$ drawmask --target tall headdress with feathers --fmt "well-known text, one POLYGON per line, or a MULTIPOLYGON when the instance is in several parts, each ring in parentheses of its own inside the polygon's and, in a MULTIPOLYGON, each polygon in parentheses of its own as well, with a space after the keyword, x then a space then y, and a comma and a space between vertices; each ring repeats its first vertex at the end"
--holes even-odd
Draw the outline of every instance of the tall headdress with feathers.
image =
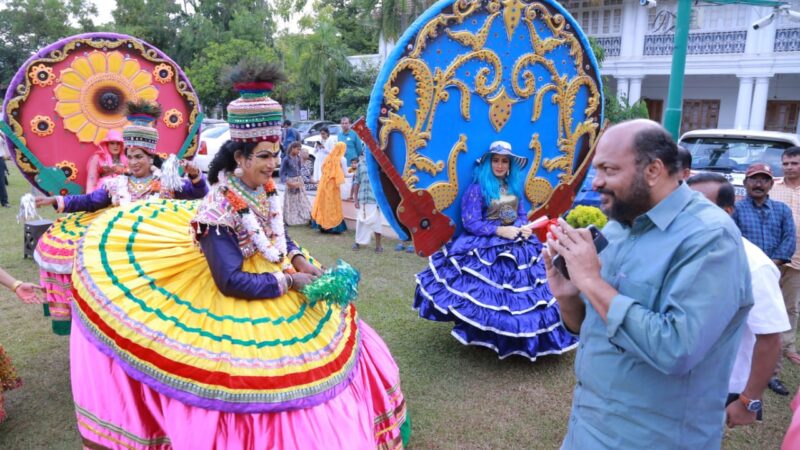
POLYGON ((144 99, 126 102, 126 115, 130 124, 123 128, 123 140, 125 147, 137 147, 142 148, 148 153, 152 155, 156 154, 156 150, 158 139, 158 132, 154 126, 154 123, 161 113, 161 106, 157 103, 148 101, 144 99))
POLYGON ((227 105, 228 121, 232 140, 242 142, 260 142, 264 141, 272 143, 274 149, 278 149, 281 135, 282 106, 276 101, 269 97, 276 83, 286 79, 278 66, 255 59, 245 59, 229 70, 223 76, 223 81, 238 91, 240 97, 227 105))

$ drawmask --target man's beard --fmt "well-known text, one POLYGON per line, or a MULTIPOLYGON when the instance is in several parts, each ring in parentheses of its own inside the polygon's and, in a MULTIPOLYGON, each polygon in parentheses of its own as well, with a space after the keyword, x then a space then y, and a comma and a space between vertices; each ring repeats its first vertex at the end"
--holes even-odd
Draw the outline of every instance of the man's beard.
POLYGON ((623 198, 618 197, 613 191, 605 189, 599 189, 598 192, 611 197, 611 207, 604 211, 611 219, 622 223, 631 224, 635 218, 647 212, 650 208, 651 189, 647 184, 642 174, 637 174, 630 188, 623 198))

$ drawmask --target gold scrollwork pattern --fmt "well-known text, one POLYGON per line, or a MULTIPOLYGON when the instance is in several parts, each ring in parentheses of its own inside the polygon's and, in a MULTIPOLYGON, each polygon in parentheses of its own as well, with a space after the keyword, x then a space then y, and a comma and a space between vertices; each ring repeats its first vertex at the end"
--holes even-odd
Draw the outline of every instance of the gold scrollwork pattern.
POLYGON ((466 121, 471 120, 471 102, 477 98, 489 105, 489 122, 498 133, 512 120, 514 105, 529 100, 533 101, 532 114, 527 119, 533 124, 540 120, 546 100, 557 106, 557 142, 559 156, 544 159, 539 133, 532 133, 529 149, 534 152, 533 163, 527 175, 525 186, 526 195, 536 210, 545 205, 556 190, 573 181, 578 174, 574 169, 576 152, 584 148, 593 149, 598 133, 598 116, 601 96, 596 79, 586 73, 590 68, 579 38, 563 16, 541 2, 521 0, 457 0, 450 7, 424 24, 413 40, 406 48, 406 55, 397 62, 383 86, 383 106, 385 112, 380 119, 379 144, 385 150, 391 134, 396 132, 401 135, 405 144, 405 163, 401 176, 411 189, 426 189, 433 194, 437 209, 442 210, 454 203, 458 190, 456 168, 459 155, 466 152, 466 138, 463 134, 450 151, 447 163, 447 181, 435 180, 428 188, 418 186, 420 171, 435 176, 446 168, 442 161, 436 162, 419 152, 429 144, 438 104, 449 101, 451 93, 458 93, 461 117, 466 121), (529 35, 530 50, 511 62, 505 61, 487 44, 492 24, 501 16, 507 39, 511 41, 520 24, 524 23, 529 35), (454 57, 447 67, 431 67, 422 57, 424 49, 442 33, 465 48, 463 53, 454 57), (399 112, 403 105, 399 80, 412 78, 416 103, 414 113, 407 116, 399 112), (476 25, 476 31, 455 30, 450 28, 469 21, 476 25), (555 188, 539 171, 556 172, 558 184, 555 188), (568 58, 556 57, 548 53, 560 48, 567 48, 568 58), (582 111, 576 111, 578 97, 584 92, 586 100, 582 111), (559 73, 560 63, 570 65, 572 75, 559 73), (478 62, 478 68, 473 72, 461 70, 466 64, 478 62), (575 117, 584 117, 576 124, 575 117))

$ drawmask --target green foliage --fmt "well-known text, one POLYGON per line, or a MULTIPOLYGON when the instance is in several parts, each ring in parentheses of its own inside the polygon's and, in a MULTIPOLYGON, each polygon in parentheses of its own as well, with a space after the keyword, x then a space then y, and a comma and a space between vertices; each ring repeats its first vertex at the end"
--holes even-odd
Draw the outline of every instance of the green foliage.
POLYGON ((203 107, 209 111, 213 110, 218 105, 223 107, 238 96, 231 88, 224 88, 220 79, 220 75, 225 69, 235 65, 243 58, 251 58, 267 62, 277 62, 278 58, 275 50, 263 44, 257 44, 237 39, 232 39, 223 43, 211 42, 199 55, 186 70, 187 75, 201 100, 203 107))
POLYGON ((376 24, 378 35, 382 35, 389 40, 396 40, 405 29, 423 12, 429 7, 437 1, 435 0, 356 0, 360 5, 362 11, 375 12, 373 17, 377 17, 376 24))
POLYGON ((313 25, 311 34, 299 35, 288 41, 284 61, 288 72, 295 74, 290 80, 295 88, 299 87, 299 91, 293 95, 302 96, 307 93, 310 86, 298 87, 303 83, 312 83, 316 86, 319 102, 320 119, 325 119, 325 98, 336 95, 340 80, 347 78, 353 70, 346 57, 350 52, 342 40, 340 31, 336 28, 331 17, 332 12, 330 7, 324 7, 319 12, 316 21, 313 25))
POLYGON ((172 48, 175 35, 175 30, 181 28, 184 18, 181 14, 181 7, 173 0, 117 0, 116 8, 111 12, 115 24, 114 31, 134 36, 147 42, 164 51, 168 51, 172 48))
POLYGON ((330 7, 332 22, 340 32, 344 43, 352 52, 352 54, 368 54, 377 53, 378 49, 377 28, 370 14, 370 10, 361 9, 357 0, 320 0, 318 5, 330 7))
POLYGON ((601 229, 606 225, 608 219, 600 209, 592 206, 579 205, 569 212, 566 218, 567 223, 573 227, 578 228, 584 228, 592 224, 601 229))
POLYGON ((0 52, 0 85, 7 85, 20 66, 33 54, 43 47, 67 36, 83 32, 96 31, 93 19, 97 14, 97 9, 89 0, 7 0, 0 3, 0 52))
POLYGON ((591 49, 595 56, 598 66, 602 66, 605 59, 605 50, 599 43, 595 37, 589 36, 588 38, 591 49))
POLYGON ((631 105, 626 97, 623 96, 621 100, 608 88, 608 84, 604 83, 603 87, 605 99, 605 119, 609 124, 614 124, 628 120, 639 118, 649 118, 649 114, 645 102, 641 99, 631 105))
POLYGON ((346 116, 351 118, 352 121, 365 114, 369 103, 369 99, 378 74, 378 69, 369 69, 365 70, 354 70, 351 76, 344 80, 335 97, 333 97, 328 105, 327 113, 329 117, 338 118, 346 116))

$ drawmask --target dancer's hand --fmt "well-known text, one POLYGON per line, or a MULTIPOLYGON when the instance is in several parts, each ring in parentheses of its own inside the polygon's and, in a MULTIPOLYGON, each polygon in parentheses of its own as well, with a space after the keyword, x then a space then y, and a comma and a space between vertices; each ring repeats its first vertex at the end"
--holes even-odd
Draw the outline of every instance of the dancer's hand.
POLYGON ((200 170, 194 162, 186 160, 181 160, 179 164, 183 167, 186 173, 189 178, 194 179, 198 177, 200 173, 200 170))
POLYGON ((40 304, 44 302, 44 289, 40 286, 25 282, 16 287, 15 293, 19 299, 28 304, 40 304))
POLYGON ((293 261, 293 265, 298 272, 308 274, 315 276, 320 276, 324 272, 319 268, 307 261, 302 255, 297 255, 293 261))
POLYGON ((57 202, 55 197, 36 197, 35 202, 36 207, 38 208, 42 206, 51 206, 56 205, 57 202))
POLYGON ((289 275, 292 280, 292 284, 291 288, 298 291, 302 290, 304 287, 314 281, 317 277, 313 275, 305 273, 300 272, 289 275))
POLYGON ((520 232, 520 228, 513 226, 501 226, 496 229, 496 234, 501 237, 505 239, 512 240, 516 239, 520 232))

